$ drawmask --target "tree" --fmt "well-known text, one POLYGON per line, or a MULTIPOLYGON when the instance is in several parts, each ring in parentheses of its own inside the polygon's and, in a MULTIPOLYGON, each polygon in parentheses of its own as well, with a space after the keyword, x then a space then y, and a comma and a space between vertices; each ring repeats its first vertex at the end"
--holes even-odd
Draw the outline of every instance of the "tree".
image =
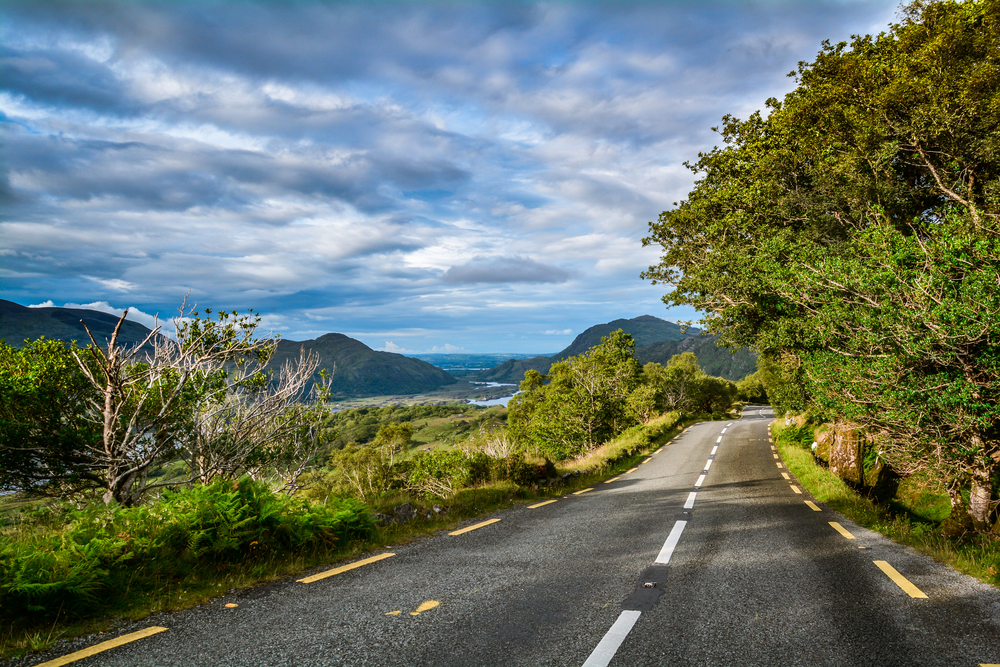
POLYGON ((561 459, 594 449, 635 422, 634 413, 629 410, 629 397, 639 384, 641 367, 634 357, 634 340, 620 329, 601 339, 601 344, 590 349, 587 353, 553 364, 548 375, 543 376, 535 371, 528 371, 517 395, 508 404, 508 422, 512 435, 528 443, 541 453, 561 459))
POLYGON ((901 21, 883 35, 856 37, 850 44, 824 44, 814 63, 802 63, 794 74, 799 86, 782 101, 768 100, 768 116, 757 113, 744 121, 726 116, 721 130, 724 146, 701 155, 691 169, 703 175, 685 201, 660 215, 644 242, 663 246, 663 256, 644 276, 674 286, 667 303, 692 305, 707 313, 707 326, 731 346, 750 345, 766 359, 762 370, 771 400, 791 406, 807 400, 828 414, 849 418, 864 426, 899 472, 934 469, 951 490, 955 509, 963 507, 961 487, 970 488, 969 514, 979 529, 988 525, 1000 456, 1000 186, 1000 0, 915 2, 903 9, 901 21))
MULTIPOLYGON (((756 372, 748 375, 737 382, 738 399, 753 404, 767 404, 769 401, 766 388, 760 370, 756 372)), ((758 365, 759 363, 760 357, 758 357, 758 365)))
POLYGON ((69 488, 84 489, 102 487, 101 471, 82 452, 98 443, 101 435, 99 429, 87 419, 88 397, 92 388, 86 377, 80 370, 68 346, 64 342, 40 339, 27 342, 21 350, 0 342, 0 489, 29 491, 40 494, 61 495, 69 488))

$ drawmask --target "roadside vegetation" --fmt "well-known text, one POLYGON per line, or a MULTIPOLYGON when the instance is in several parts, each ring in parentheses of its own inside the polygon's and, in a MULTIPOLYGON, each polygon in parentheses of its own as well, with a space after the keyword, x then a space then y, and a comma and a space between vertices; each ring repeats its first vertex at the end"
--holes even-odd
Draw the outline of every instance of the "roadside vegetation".
MULTIPOLYGON (((899 22, 878 36, 856 36, 848 43, 825 43, 813 63, 802 62, 792 75, 797 87, 782 100, 768 99, 765 110, 741 119, 726 115, 718 129, 722 145, 699 155, 690 167, 700 178, 686 198, 651 224, 645 243, 662 247, 661 261, 644 275, 674 288, 664 298, 668 304, 694 307, 707 315, 702 322, 727 345, 758 351, 758 377, 777 415, 808 413, 813 423, 831 423, 837 432, 858 431, 866 444, 862 452, 853 439, 834 438, 830 467, 860 485, 858 460, 877 461, 882 486, 895 484, 915 498, 947 496, 950 513, 942 525, 955 534, 977 534, 976 544, 1000 539, 1000 344, 1000 164, 1000 70, 992 65, 1000 58, 1000 0, 964 1, 915 1, 899 9, 899 22)), ((941 516, 940 501, 935 504, 928 518, 941 516)))
POLYGON ((137 619, 156 611, 178 609, 242 587, 402 541, 518 502, 564 493, 626 469, 673 435, 694 416, 726 418, 738 391, 735 383, 703 374, 693 354, 678 355, 665 366, 637 364, 632 339, 618 330, 588 352, 555 365, 550 376, 528 376, 510 410, 463 405, 403 406, 334 411, 329 408, 322 378, 313 383, 316 360, 304 355, 275 374, 265 372, 275 341, 254 336, 256 318, 227 312, 201 315, 187 310, 175 322, 177 336, 165 337, 158 331, 140 345, 125 348, 112 339, 83 348, 47 340, 27 341, 20 349, 0 343, 0 464, 0 595, 0 656, 43 649, 60 637, 103 628, 117 619, 137 619), (545 427, 560 437, 546 439, 545 427))
POLYGON ((877 488, 879 473, 876 456, 867 456, 864 468, 866 483, 852 484, 830 469, 829 462, 816 455, 812 445, 815 427, 800 419, 786 425, 782 419, 775 422, 772 429, 776 446, 789 470, 816 499, 860 525, 871 529, 994 586, 1000 586, 1000 541, 989 535, 966 530, 951 517, 952 510, 948 492, 931 478, 920 475, 909 476, 886 488, 877 488))

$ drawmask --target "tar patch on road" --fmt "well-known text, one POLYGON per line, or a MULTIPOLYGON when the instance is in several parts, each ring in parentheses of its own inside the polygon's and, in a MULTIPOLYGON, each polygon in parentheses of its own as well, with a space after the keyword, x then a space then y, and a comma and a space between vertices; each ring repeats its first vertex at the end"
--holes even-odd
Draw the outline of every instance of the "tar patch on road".
POLYGON ((654 565, 644 569, 637 582, 636 589, 622 604, 622 609, 635 611, 646 612, 652 609, 658 602, 660 597, 664 591, 663 586, 668 574, 669 565, 654 565))

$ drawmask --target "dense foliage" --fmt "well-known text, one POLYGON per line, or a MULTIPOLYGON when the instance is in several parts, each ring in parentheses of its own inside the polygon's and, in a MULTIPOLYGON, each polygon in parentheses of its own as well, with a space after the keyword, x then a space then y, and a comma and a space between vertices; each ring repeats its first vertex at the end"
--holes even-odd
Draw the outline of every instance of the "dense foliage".
POLYGON ((138 345, 123 346, 117 341, 128 312, 119 319, 110 339, 99 343, 93 336, 87 349, 39 339, 19 349, 0 343, 0 489, 60 496, 101 493, 105 503, 138 504, 149 491, 165 485, 276 474, 290 491, 297 487, 297 479, 324 446, 319 427, 325 395, 320 386, 315 406, 299 403, 318 363, 315 357, 303 356, 272 374, 264 371, 274 349, 274 339, 256 337, 257 316, 222 311, 213 317, 182 309, 172 338, 160 334, 158 326, 138 345), (186 461, 188 477, 166 481, 150 481, 149 471, 178 458, 186 461))
POLYGON ((655 363, 640 366, 634 355, 635 344, 632 338, 620 329, 601 339, 601 343, 585 353, 553 364, 548 375, 528 371, 517 395, 508 404, 508 423, 511 436, 525 447, 541 455, 560 460, 593 450, 632 426, 666 410, 674 410, 698 413, 727 413, 736 396, 736 384, 724 379, 708 376, 700 368, 693 353, 676 354, 665 367, 655 363))
POLYGON ((676 286, 664 299, 670 304, 690 304, 706 312, 708 327, 731 346, 751 346, 762 354, 761 375, 773 404, 798 410, 808 404, 824 414, 850 419, 864 426, 899 471, 934 470, 951 490, 956 507, 963 503, 962 487, 972 490, 969 511, 979 528, 988 523, 1000 461, 1000 29, 1000 1, 982 0, 974 2, 913 2, 887 34, 856 37, 851 43, 825 44, 814 63, 802 63, 794 74, 799 86, 782 101, 768 100, 768 115, 757 113, 743 121, 727 115, 721 129, 724 146, 701 155, 691 168, 703 176, 685 201, 660 216, 645 242, 663 246, 662 262, 646 271, 646 277, 676 286))
POLYGON ((271 492, 265 484, 244 478, 236 482, 218 481, 211 485, 166 493, 157 501, 137 507, 89 505, 79 511, 64 505, 63 514, 53 515, 51 509, 41 508, 22 520, 22 527, 6 534, 0 545, 0 617, 9 623, 60 613, 65 617, 86 616, 121 608, 131 596, 182 581, 208 568, 216 573, 274 555, 306 549, 332 549, 347 540, 368 536, 374 528, 374 517, 357 501, 333 499, 322 506, 271 492))

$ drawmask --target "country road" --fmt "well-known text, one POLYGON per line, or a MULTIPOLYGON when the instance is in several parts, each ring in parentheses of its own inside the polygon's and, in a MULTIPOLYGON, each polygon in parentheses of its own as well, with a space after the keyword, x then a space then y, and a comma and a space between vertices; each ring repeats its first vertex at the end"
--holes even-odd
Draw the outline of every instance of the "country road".
MULTIPOLYGON (((443 532, 382 553, 395 554, 310 583, 288 580, 231 595, 195 609, 150 617, 125 633, 152 626, 157 632, 71 664, 83 666, 231 665, 235 666, 442 665, 619 665, 1000 665, 1000 592, 846 521, 801 492, 769 444, 770 410, 753 408, 733 422, 704 422, 691 427, 633 471, 586 491, 535 507, 517 506, 459 526, 469 527, 492 518, 499 520, 456 536, 443 532)), ((99 640, 93 638, 15 663, 29 665, 51 661, 99 640)))

